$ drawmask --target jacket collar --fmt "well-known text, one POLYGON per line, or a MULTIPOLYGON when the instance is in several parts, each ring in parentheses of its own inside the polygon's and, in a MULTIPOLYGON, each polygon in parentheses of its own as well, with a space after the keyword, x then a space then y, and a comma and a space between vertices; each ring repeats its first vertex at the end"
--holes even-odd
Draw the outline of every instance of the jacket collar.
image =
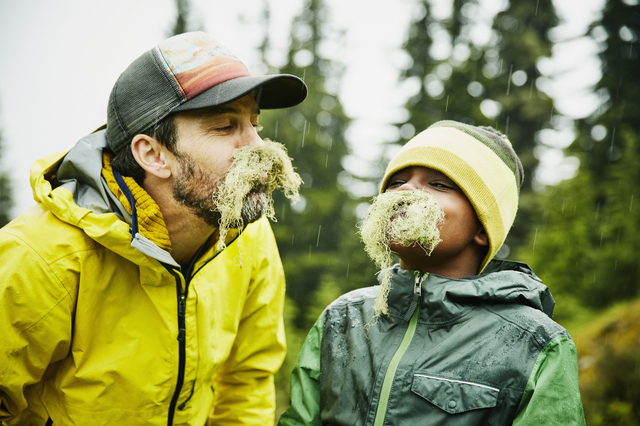
POLYGON ((103 162, 102 175, 111 191, 117 198, 132 218, 131 223, 133 235, 139 233, 162 249, 171 252, 171 244, 166 226, 161 212, 157 204, 145 190, 137 184, 133 178, 121 175, 113 170, 111 166, 112 154, 105 151, 103 154, 103 162))
POLYGON ((539 310, 551 317, 555 303, 549 290, 525 263, 511 261, 493 260, 481 275, 458 279, 452 279, 429 273, 425 278, 416 271, 401 269, 397 263, 392 269, 392 285, 388 299, 390 315, 395 318, 404 318, 411 306, 416 275, 423 279, 421 295, 421 309, 419 321, 431 324, 442 324, 454 321, 467 313, 471 306, 483 303, 521 304, 539 310))

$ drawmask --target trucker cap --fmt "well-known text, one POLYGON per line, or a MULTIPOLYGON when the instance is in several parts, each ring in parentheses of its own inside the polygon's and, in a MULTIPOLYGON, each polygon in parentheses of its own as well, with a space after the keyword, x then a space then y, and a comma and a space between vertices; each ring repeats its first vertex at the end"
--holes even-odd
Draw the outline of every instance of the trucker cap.
POLYGON ((204 32, 190 32, 171 37, 140 56, 120 75, 111 92, 107 109, 107 120, 106 135, 110 149, 115 152, 129 144, 135 135, 145 131, 173 112, 185 111, 221 105, 234 101, 257 89, 256 101, 260 109, 274 109, 290 107, 301 103, 307 97, 307 87, 301 79, 293 75, 284 74, 252 76, 246 66, 227 49, 204 32))

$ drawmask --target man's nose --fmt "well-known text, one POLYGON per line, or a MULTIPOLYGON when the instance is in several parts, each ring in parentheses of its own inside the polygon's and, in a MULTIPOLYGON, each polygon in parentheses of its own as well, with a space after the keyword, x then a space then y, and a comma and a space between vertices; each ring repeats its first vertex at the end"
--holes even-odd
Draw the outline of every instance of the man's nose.
POLYGON ((241 136, 242 140, 241 142, 242 146, 255 147, 261 147, 265 145, 264 141, 262 139, 258 134, 254 126, 250 125, 244 128, 241 136))

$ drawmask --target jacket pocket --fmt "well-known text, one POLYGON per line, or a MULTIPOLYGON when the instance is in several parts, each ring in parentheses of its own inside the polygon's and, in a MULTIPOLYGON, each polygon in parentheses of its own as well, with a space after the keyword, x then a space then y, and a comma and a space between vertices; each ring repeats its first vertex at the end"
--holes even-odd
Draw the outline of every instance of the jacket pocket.
POLYGON ((481 384, 432 376, 424 374, 414 374, 413 380, 411 388, 412 392, 418 395, 449 414, 456 414, 479 409, 496 407, 498 395, 500 390, 492 387, 481 384))

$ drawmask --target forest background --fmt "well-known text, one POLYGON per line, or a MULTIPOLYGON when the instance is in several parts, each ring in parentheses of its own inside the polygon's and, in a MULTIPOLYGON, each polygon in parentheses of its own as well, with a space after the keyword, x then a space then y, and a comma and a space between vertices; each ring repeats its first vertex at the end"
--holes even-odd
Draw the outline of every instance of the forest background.
MULTIPOLYGON (((255 74, 279 72, 294 74, 304 78, 310 90, 308 99, 297 108, 262 113, 263 136, 286 144, 304 181, 301 201, 292 206, 281 197, 276 198, 277 222, 273 224, 287 278, 286 324, 289 354, 277 378, 278 414, 287 406, 289 374, 307 332, 325 306, 345 291, 374 284, 376 270, 364 253, 355 229, 376 190, 387 161, 408 139, 437 120, 452 119, 478 125, 490 125, 507 134, 523 162, 526 174, 516 223, 498 256, 528 262, 551 290, 557 303, 553 318, 569 330, 578 348, 582 400, 589 425, 640 425, 640 189, 640 62, 638 58, 640 7, 637 0, 601 0, 578 32, 564 29, 566 19, 591 3, 540 0, 454 0, 450 1, 406 0, 397 3, 403 22, 397 49, 385 49, 388 57, 372 57, 366 43, 360 51, 344 49, 349 26, 368 20, 366 9, 335 22, 338 4, 329 0, 291 0, 290 19, 283 23, 275 1, 255 0, 253 9, 226 18, 245 30, 252 57, 248 64, 255 74), (373 104, 372 98, 389 104, 388 111, 363 117, 348 113, 358 101, 362 110, 373 104), (395 79, 395 90, 386 90, 380 79, 395 79), (395 75, 378 67, 380 60, 396 69, 395 75), (590 52, 576 62, 571 59, 578 50, 590 52), (361 77, 349 77, 357 67, 361 77), (358 78, 368 81, 368 86, 358 85, 358 78)), ((217 6, 197 7, 186 0, 175 0, 169 13, 156 24, 162 29, 144 51, 167 35, 203 28, 228 45, 208 17, 217 6)), ((4 161, 0 170, 0 226, 20 213, 13 208, 16 196, 26 196, 14 180, 18 173, 4 161)), ((31 143, 29 129, 22 129, 0 140, 0 150, 31 143)), ((364 25, 371 41, 380 27, 364 25)), ((0 7, 6 19, 13 9, 4 1, 0 7)), ((1 78, 0 93, 9 85, 21 83, 1 78)), ((11 101, 0 104, 0 122, 11 101)), ((73 96, 58 101, 63 109, 73 96)), ((103 107, 107 100, 93 100, 103 107)), ((388 25, 398 23, 389 16, 388 25)), ((8 56, 0 52, 4 64, 8 56)), ((69 148, 75 141, 64 141, 69 148)))

